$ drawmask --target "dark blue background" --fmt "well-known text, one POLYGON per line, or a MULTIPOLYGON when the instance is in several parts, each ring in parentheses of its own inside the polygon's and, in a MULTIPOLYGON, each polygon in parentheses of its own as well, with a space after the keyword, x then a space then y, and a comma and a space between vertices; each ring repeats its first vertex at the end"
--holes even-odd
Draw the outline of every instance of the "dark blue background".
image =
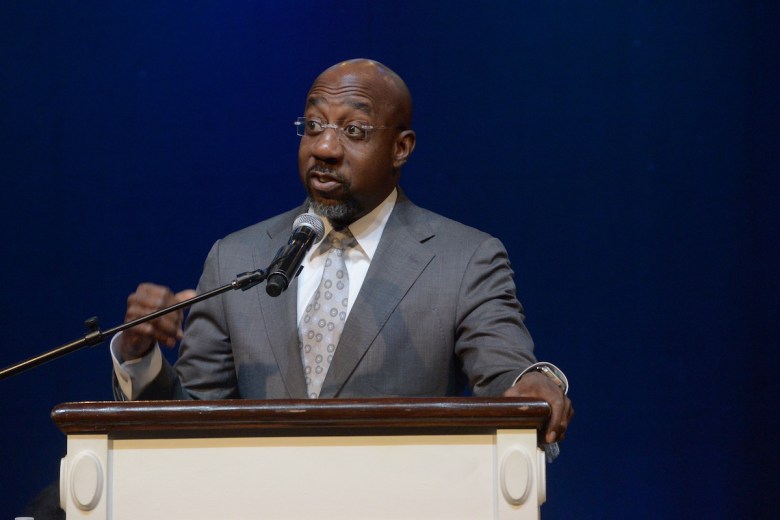
MULTIPOLYGON (((81 336, 83 320, 98 313, 105 328, 122 322, 126 297, 141 280, 157 281, 179 290, 196 284, 205 255, 215 238, 297 205, 304 195, 297 178, 294 118, 302 113, 307 86, 322 69, 345 58, 371 56, 404 76, 415 97, 418 145, 401 183, 414 202, 498 235, 508 247, 540 357, 557 362, 569 375, 577 414, 560 459, 548 468, 548 502, 542 510, 545 519, 772 518, 778 466, 776 397, 778 390, 778 197, 780 10, 776 1, 579 2, 545 1, 319 1, 305 2, 78 2, 10 1, 0 5, 0 146, 2 367, 81 336)), ((105 344, 0 382, 0 517, 14 517, 37 490, 56 478, 66 439, 49 420, 50 407, 65 401, 110 399, 110 361, 105 344)))

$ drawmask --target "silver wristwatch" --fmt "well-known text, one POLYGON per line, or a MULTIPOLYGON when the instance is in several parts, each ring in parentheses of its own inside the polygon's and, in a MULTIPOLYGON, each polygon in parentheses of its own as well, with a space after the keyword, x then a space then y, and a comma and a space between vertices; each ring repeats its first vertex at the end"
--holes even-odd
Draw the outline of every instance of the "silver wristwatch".
POLYGON ((525 374, 531 371, 537 371, 549 378, 566 394, 568 393, 569 385, 568 381, 564 373, 554 365, 548 362, 538 362, 525 369, 515 381, 515 383, 525 374))

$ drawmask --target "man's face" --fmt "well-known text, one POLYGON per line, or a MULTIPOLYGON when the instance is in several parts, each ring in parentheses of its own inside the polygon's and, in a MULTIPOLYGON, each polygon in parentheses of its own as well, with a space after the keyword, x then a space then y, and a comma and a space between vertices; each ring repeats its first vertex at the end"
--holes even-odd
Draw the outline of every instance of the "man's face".
POLYGON ((337 227, 347 225, 368 213, 384 200, 397 185, 399 176, 395 155, 398 122, 393 120, 392 93, 388 84, 374 72, 348 67, 343 70, 328 70, 317 79, 309 92, 304 118, 316 119, 324 123, 334 123, 343 128, 350 123, 374 126, 390 126, 391 128, 369 130, 366 140, 353 139, 343 134, 340 129, 326 128, 320 135, 302 135, 299 150, 299 174, 316 212, 328 218, 337 227))

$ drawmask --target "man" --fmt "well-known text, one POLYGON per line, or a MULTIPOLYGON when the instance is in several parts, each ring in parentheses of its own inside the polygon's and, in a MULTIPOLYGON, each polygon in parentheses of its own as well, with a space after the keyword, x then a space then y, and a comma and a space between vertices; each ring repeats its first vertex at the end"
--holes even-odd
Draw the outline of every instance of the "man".
MULTIPOLYGON (((218 240, 207 258, 199 286, 202 292, 229 283, 239 272, 265 268, 289 236, 295 217, 309 210, 323 217, 326 238, 313 246, 304 259, 302 273, 281 296, 272 299, 261 287, 228 293, 192 306, 185 333, 181 329, 182 314, 172 314, 126 331, 112 341, 116 379, 115 389, 118 399, 185 399, 423 396, 459 395, 467 383, 476 395, 529 397, 547 400, 553 410, 545 438, 549 444, 562 438, 573 413, 564 376, 550 364, 534 364, 533 344, 523 324, 523 310, 517 299, 506 252, 498 239, 415 206, 398 187, 401 169, 415 148, 411 95, 401 78, 386 67, 371 60, 350 60, 329 68, 316 79, 307 96, 304 117, 299 119, 299 174, 309 197, 303 206, 218 240), (155 344, 171 347, 182 340, 175 369, 166 363, 155 344)), ((128 298, 127 321, 194 295, 194 290, 174 294, 167 288, 144 283, 128 298)))

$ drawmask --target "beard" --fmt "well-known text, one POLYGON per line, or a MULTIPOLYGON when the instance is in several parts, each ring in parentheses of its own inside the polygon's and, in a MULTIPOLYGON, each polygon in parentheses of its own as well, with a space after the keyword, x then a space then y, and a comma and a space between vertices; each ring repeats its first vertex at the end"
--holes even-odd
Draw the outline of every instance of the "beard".
POLYGON ((361 208, 358 202, 347 193, 347 197, 343 200, 328 204, 314 200, 310 195, 307 198, 306 202, 313 212, 319 216, 327 218, 335 228, 340 229, 350 224, 355 221, 361 212, 361 208))

